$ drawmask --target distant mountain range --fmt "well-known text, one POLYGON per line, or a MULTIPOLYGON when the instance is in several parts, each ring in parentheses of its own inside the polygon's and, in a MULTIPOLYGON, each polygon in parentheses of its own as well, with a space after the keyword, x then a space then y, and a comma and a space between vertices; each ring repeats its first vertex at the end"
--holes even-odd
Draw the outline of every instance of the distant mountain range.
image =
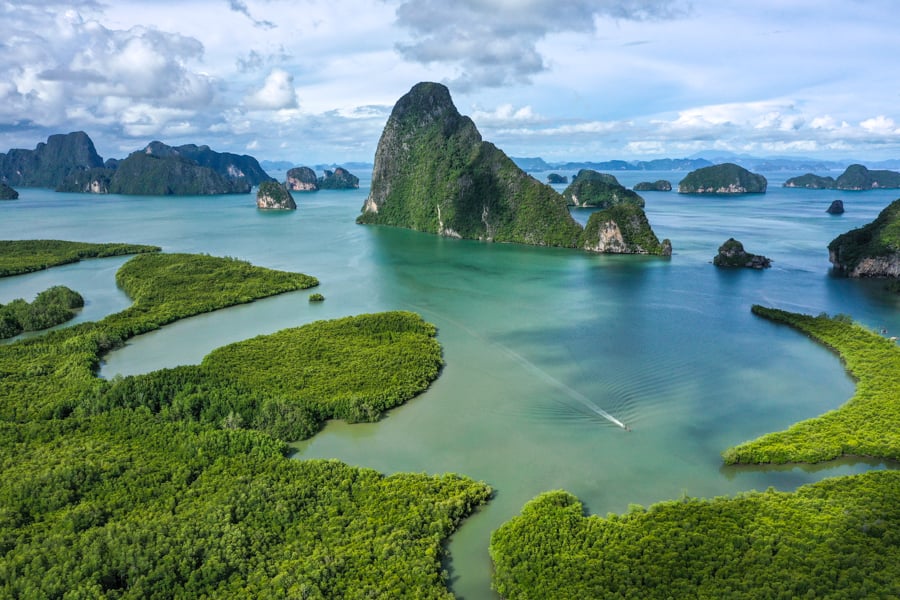
MULTIPOLYGON (((835 161, 798 157, 758 157, 725 153, 703 153, 680 159, 657 159, 646 161, 624 161, 626 160, 548 162, 539 157, 509 157, 523 170, 537 172, 558 170, 563 171, 576 171, 582 169, 601 171, 691 171, 716 164, 728 162, 737 164, 751 171, 785 171, 801 173, 829 171, 842 171, 850 165, 861 161, 848 159, 835 161)), ((886 169, 900 169, 900 158, 866 163, 869 168, 886 169)))

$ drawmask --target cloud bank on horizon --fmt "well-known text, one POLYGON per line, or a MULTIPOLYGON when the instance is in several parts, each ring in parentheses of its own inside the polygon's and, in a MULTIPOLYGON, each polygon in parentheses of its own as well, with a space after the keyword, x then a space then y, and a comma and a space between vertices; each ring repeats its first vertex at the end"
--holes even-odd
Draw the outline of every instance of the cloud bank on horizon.
POLYGON ((900 99, 898 12, 892 0, 839 2, 760 0, 753 3, 725 3, 712 0, 408 0, 160 0, 156 2, 81 0, 18 0, 0 5, 8 36, 0 44, 0 151, 15 147, 32 148, 51 134, 85 130, 105 157, 121 157, 155 139, 171 144, 204 143, 216 149, 305 164, 372 160, 380 132, 394 102, 419 80, 447 83, 460 111, 471 116, 485 137, 513 156, 541 156, 549 160, 595 160, 679 157, 707 151, 870 160, 900 157, 900 99))

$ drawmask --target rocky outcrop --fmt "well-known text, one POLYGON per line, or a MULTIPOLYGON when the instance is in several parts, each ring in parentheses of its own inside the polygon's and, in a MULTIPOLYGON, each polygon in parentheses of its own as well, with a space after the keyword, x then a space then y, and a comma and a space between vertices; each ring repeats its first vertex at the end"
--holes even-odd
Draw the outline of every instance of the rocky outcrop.
POLYGON ((90 193, 99 194, 108 194, 111 180, 115 172, 114 168, 101 167, 87 170, 81 170, 70 173, 63 182, 63 183, 56 187, 55 191, 60 192, 90 193))
POLYGON ((765 193, 767 186, 767 181, 764 176, 753 173, 742 167, 733 163, 724 163, 699 169, 691 172, 679 183, 678 192, 685 194, 734 194, 765 193))
POLYGON ((834 200, 826 210, 827 213, 835 215, 843 214, 845 211, 843 201, 838 199, 839 200, 834 200))
POLYGON ((292 210, 298 208, 290 192, 285 185, 274 181, 265 181, 260 184, 257 193, 256 199, 257 207, 261 209, 292 210))
POLYGON ((581 247, 589 251, 603 253, 630 254, 650 254, 664 256, 670 256, 672 252, 671 242, 666 238, 661 243, 651 228, 646 215, 641 207, 631 203, 623 203, 593 213, 589 219, 581 238, 581 247))
POLYGON ((315 172, 309 167, 303 166, 289 169, 286 174, 286 186, 289 191, 300 191, 304 192, 317 191, 319 189, 315 172))
POLYGON ((835 270, 851 277, 881 277, 900 278, 900 199, 894 201, 883 210, 874 221, 860 228, 852 230, 837 237, 828 245, 829 259, 835 270))
POLYGON ((8 185, 4 183, 0 183, 0 200, 13 200, 18 199, 19 195, 17 191, 8 185))
POLYGON ((5 154, 0 154, 0 181, 12 186, 57 188, 71 172, 87 170, 104 166, 102 158, 97 154, 93 142, 85 132, 78 131, 67 134, 50 135, 46 143, 39 143, 34 150, 12 149, 5 154))
POLYGON ((547 184, 564 184, 569 182, 567 176, 564 176, 557 173, 550 173, 547 177, 547 184))
POLYGON ((324 170, 324 176, 318 178, 317 182, 319 189, 359 189, 359 179, 354 175, 342 167, 337 167, 332 171, 328 169, 324 170))
POLYGON ((569 213, 564 199, 556 191, 526 174, 493 144, 483 141, 473 122, 458 112, 446 87, 437 83, 419 83, 396 103, 382 133, 376 152, 370 193, 356 222, 396 226, 453 237, 554 246, 577 247, 582 229, 569 213))
POLYGON ((801 176, 788 179, 784 184, 785 187, 794 187, 810 189, 831 189, 851 191, 862 191, 874 189, 889 189, 900 188, 900 173, 888 170, 871 170, 860 164, 854 164, 847 167, 845 171, 836 179, 829 176, 820 176, 810 173, 801 176))
POLYGON ((759 269, 768 268, 771 266, 771 260, 767 257, 746 252, 741 242, 738 241, 733 238, 729 238, 726 242, 721 245, 718 250, 718 254, 713 259, 713 264, 718 267, 733 267, 759 269))
POLYGON ((666 180, 658 180, 654 182, 641 182, 635 185, 633 189, 636 191, 658 191, 667 192, 672 190, 672 184, 666 180))
POLYGON ((582 169, 576 174, 571 183, 563 192, 563 196, 570 205, 581 207, 589 207, 608 208, 623 203, 631 203, 643 208, 645 200, 635 192, 622 186, 613 175, 602 173, 588 169, 582 169))

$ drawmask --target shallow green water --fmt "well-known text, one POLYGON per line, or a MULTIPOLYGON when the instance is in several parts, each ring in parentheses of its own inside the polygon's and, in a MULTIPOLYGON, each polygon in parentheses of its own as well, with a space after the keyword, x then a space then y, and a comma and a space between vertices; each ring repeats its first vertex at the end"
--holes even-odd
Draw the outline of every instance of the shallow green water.
MULTIPOLYGON (((734 199, 686 197, 671 193, 646 193, 648 217, 659 236, 672 238, 675 253, 671 259, 594 256, 572 251, 450 240, 408 231, 354 225, 367 190, 298 195, 299 211, 283 214, 257 212, 250 196, 175 199, 98 197, 23 189, 20 201, 0 204, 0 238, 48 238, 159 244, 166 250, 236 256, 264 266, 305 272, 320 278, 324 304, 309 304, 307 291, 294 293, 182 321, 136 339, 107 357, 102 375, 129 374, 198 361, 212 349, 229 342, 323 318, 392 309, 414 310, 438 326, 446 367, 429 391, 374 424, 331 423, 315 438, 296 445, 298 458, 330 457, 383 471, 458 472, 488 482, 498 492, 490 505, 465 523, 450 544, 452 590, 468 600, 490 597, 489 533, 541 491, 564 488, 581 497, 590 511, 600 514, 686 495, 706 497, 774 486, 785 490, 825 477, 885 466, 850 461, 811 468, 722 468, 719 453, 726 447, 840 405, 854 390, 836 357, 799 334, 752 316, 753 302, 806 313, 848 313, 870 326, 900 332, 900 298, 886 294, 878 284, 830 277, 825 246, 837 234, 870 221, 897 193, 888 191, 845 193, 782 189, 775 175, 768 194, 734 199), (718 246, 731 235, 775 261, 770 271, 720 271, 709 264, 718 246), (834 198, 844 198, 848 213, 836 218, 823 212, 834 198), (632 427, 628 433, 596 412, 598 408, 632 427)), ((0 280, 0 303, 62 282, 82 293, 88 302, 82 318, 95 319, 128 303, 112 282, 117 259, 86 262, 42 273, 0 280)), ((619 176, 624 184, 666 177, 677 183, 679 174, 640 173, 619 176)))

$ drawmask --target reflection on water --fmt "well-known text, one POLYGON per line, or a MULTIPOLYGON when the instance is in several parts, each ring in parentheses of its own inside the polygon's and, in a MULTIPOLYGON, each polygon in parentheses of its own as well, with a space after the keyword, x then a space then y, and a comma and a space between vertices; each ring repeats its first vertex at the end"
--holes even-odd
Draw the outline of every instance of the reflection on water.
MULTIPOLYGON (((593 513, 624 512, 629 503, 646 504, 682 496, 711 497, 753 489, 787 489, 828 476, 888 467, 878 461, 846 460, 813 467, 722 468, 720 452, 727 447, 836 407, 853 395, 854 385, 832 353, 795 332, 751 315, 754 302, 813 314, 846 312, 870 326, 900 331, 898 300, 869 284, 830 276, 825 246, 836 235, 873 219, 893 198, 890 191, 845 196, 846 214, 838 219, 823 212, 840 191, 783 190, 773 182, 767 195, 736 199, 699 197, 657 192, 645 194, 648 216, 658 236, 673 240, 672 258, 593 256, 576 251, 452 240, 399 229, 358 226, 353 222, 367 192, 364 181, 358 191, 301 195, 298 211, 274 217, 256 210, 248 195, 189 199, 94 197, 25 190, 19 202, 0 204, 2 237, 122 241, 163 245, 164 249, 236 256, 264 266, 305 272, 320 278, 324 304, 310 304, 302 291, 185 320, 138 338, 106 357, 103 376, 137 373, 201 360, 213 347, 323 318, 394 309, 415 310, 437 326, 446 368, 427 392, 372 424, 329 423, 318 436, 295 445, 297 458, 333 458, 386 472, 459 472, 487 482, 498 491, 490 505, 466 522, 451 541, 453 592, 469 600, 490 597, 489 533, 541 491, 563 488, 577 495, 593 513), (716 270, 710 263, 719 245, 733 236, 750 250, 773 258, 773 268, 762 272, 716 270), (632 428, 627 433, 599 411, 632 428)), ((678 181, 683 173, 616 174, 626 186, 647 178, 678 181)), ((84 292, 97 260, 68 286, 84 292)), ((2 281, 1 293, 16 295, 27 278, 2 281)), ((577 211, 576 219, 585 222, 590 211, 577 211)), ((118 295, 110 274, 108 292, 118 295)), ((109 302, 107 312, 121 309, 109 302)))

